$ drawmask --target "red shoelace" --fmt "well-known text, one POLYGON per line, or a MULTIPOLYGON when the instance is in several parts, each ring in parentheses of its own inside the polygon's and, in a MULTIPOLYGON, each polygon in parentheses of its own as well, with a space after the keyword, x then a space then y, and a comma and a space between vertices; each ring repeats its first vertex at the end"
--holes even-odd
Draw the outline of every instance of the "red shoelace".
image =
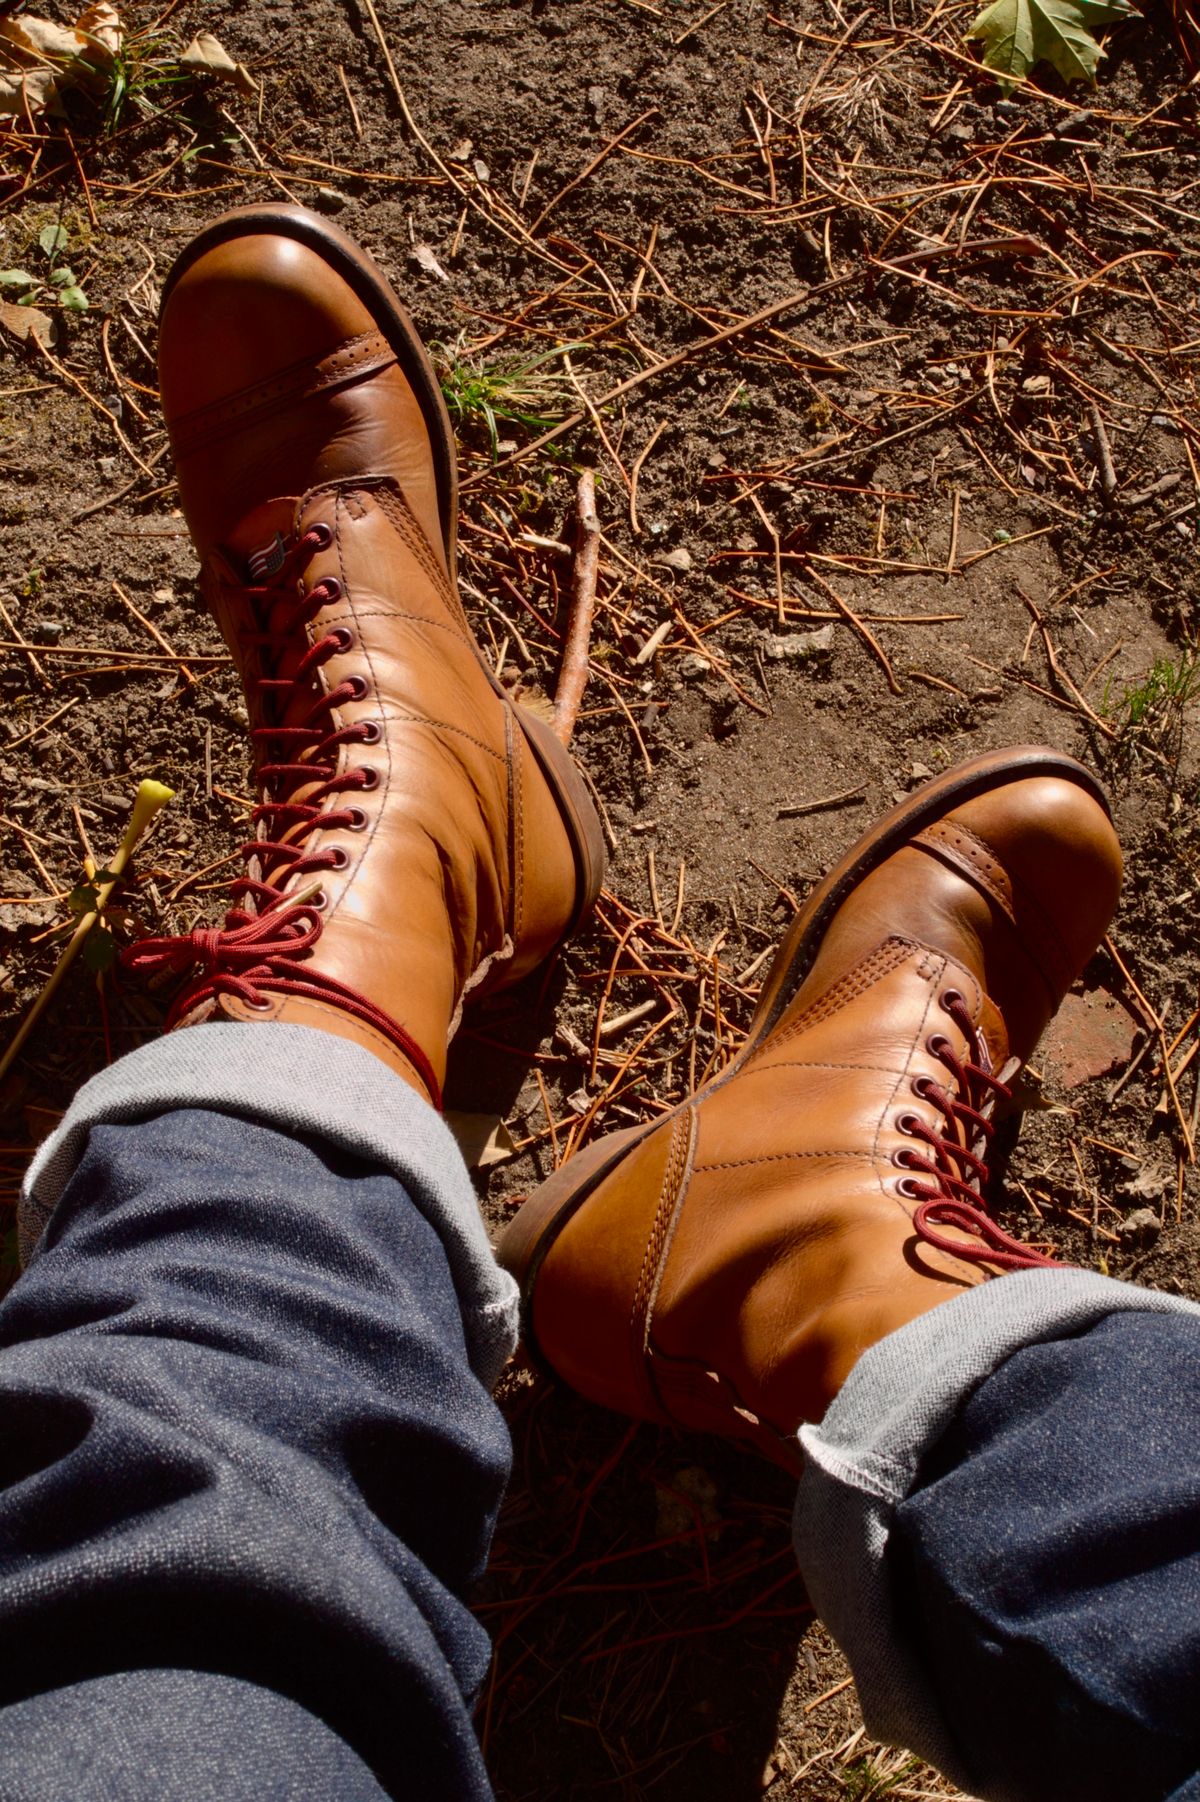
POLYGON ((983 1045, 961 992, 951 989, 941 995, 940 1006, 962 1031, 970 1050, 967 1062, 959 1059, 945 1034, 931 1034, 926 1048, 952 1074, 953 1087, 945 1088, 926 1075, 915 1078, 913 1091, 939 1110, 947 1127, 940 1133, 913 1111, 899 1115, 897 1129, 928 1146, 928 1155, 908 1146, 896 1152, 894 1161, 907 1171, 919 1172, 927 1181, 911 1175, 900 1178, 900 1193, 920 1202, 912 1218, 917 1235, 942 1251, 962 1259, 985 1262, 1010 1270, 1054 1265, 1054 1261, 1009 1235, 985 1210, 981 1192, 989 1177, 985 1159, 978 1154, 993 1138, 994 1125, 984 1110, 989 1099, 1010 1098, 1011 1090, 985 1067, 983 1045), (973 1236, 965 1241, 938 1230, 948 1226, 973 1236))
MULTIPOLYGON (((295 724, 265 723, 250 732, 264 759, 257 770, 267 798, 250 815, 262 834, 239 848, 243 859, 258 861, 259 875, 245 874, 230 886, 233 900, 222 929, 199 929, 182 936, 144 939, 124 950, 122 965, 144 974, 202 972, 175 1000, 167 1020, 168 1031, 186 1013, 219 996, 234 996, 251 1009, 269 1009, 268 994, 298 996, 333 1004, 382 1034, 415 1068, 437 1107, 441 1105, 439 1084, 426 1055, 405 1029, 363 994, 304 962, 324 930, 322 891, 310 896, 298 884, 299 901, 281 894, 276 882, 345 868, 350 858, 341 846, 310 852, 304 843, 316 828, 362 830, 368 822, 361 808, 336 804, 345 792, 368 792, 378 784, 378 772, 362 767, 337 772, 337 751, 342 744, 378 744, 383 734, 376 721, 336 728, 332 715, 343 703, 362 700, 369 690, 363 677, 351 676, 318 697, 295 724), (304 802, 289 798, 298 788, 314 784, 304 802)), ((239 629, 239 638, 268 666, 269 655, 343 593, 337 577, 323 577, 297 601, 291 592, 299 569, 334 540, 330 526, 316 522, 288 549, 269 581, 247 585, 244 590, 257 626, 239 629)), ((260 675, 251 688, 277 722, 285 718, 296 698, 312 692, 312 676, 334 656, 348 651, 354 639, 347 627, 335 627, 305 651, 292 676, 260 675)))

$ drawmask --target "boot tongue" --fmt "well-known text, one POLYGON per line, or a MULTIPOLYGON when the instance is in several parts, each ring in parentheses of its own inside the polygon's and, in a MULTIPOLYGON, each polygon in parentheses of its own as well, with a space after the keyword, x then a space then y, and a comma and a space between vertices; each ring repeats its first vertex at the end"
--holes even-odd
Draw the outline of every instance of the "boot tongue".
POLYGON ((298 499, 283 497, 264 502, 243 518, 221 547, 225 559, 242 580, 251 585, 268 584, 281 568, 286 553, 295 537, 298 499))

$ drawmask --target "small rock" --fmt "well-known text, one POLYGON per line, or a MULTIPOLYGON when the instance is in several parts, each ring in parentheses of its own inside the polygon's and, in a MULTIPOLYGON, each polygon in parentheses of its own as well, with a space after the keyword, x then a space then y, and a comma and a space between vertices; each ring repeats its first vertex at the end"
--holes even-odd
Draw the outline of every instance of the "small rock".
POLYGON ((684 546, 679 546, 665 552, 660 556, 654 559, 654 562, 681 573, 688 573, 693 568, 693 559, 691 553, 684 546))
POLYGON ((1052 129, 1055 136, 1059 138, 1067 138, 1091 135, 1096 130, 1092 112, 1085 110, 1080 110, 1069 115, 1054 125, 1052 129))
POLYGON ((1156 1164, 1147 1164, 1140 1169, 1128 1180, 1119 1184, 1117 1188, 1118 1194, 1132 1201, 1152 1201, 1161 1198, 1165 1192, 1169 1178, 1166 1171, 1156 1164))
POLYGON ((102 476, 110 480, 117 476, 119 464, 115 457, 101 457, 98 461, 98 467, 102 476))
POLYGON ((469 160, 474 147, 471 138, 465 138, 456 143, 449 153, 450 160, 466 164, 469 160))
POLYGON ((49 620, 40 620, 33 623, 29 634, 35 643, 50 645, 56 644, 62 639, 64 628, 61 622, 49 620))
POLYGON ((1119 1231, 1121 1239, 1127 1243, 1143 1246, 1154 1244, 1161 1231, 1161 1219, 1152 1209, 1142 1208, 1131 1213, 1122 1221, 1119 1231))
POLYGON ((972 126, 965 124, 954 124, 947 129, 946 136, 952 141, 964 144, 973 141, 976 135, 972 126))
POLYGON ((475 158, 472 164, 473 171, 481 184, 487 184, 490 180, 490 168, 481 158, 475 158))
POLYGON ((327 214, 332 214, 342 211, 349 203, 349 197, 335 188, 327 186, 322 186, 317 188, 315 195, 315 202, 318 210, 327 214))
POLYGON ((772 661, 801 660, 831 654, 835 639, 835 629, 832 623, 812 632, 796 634, 770 640, 765 647, 765 657, 772 661))
POLYGON ((933 777, 934 771, 924 763, 914 762, 910 767, 910 775, 914 781, 924 781, 933 777))
POLYGON ((693 654, 684 658, 680 666, 681 673, 686 681, 693 681, 703 678, 708 674, 710 666, 705 659, 693 654))

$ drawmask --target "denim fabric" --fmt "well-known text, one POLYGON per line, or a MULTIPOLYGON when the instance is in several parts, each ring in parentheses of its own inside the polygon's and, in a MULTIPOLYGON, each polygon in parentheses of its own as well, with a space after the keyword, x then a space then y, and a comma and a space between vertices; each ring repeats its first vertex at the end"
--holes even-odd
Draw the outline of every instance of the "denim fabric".
POLYGON ((387 1802, 386 1794, 360 1759, 317 1717, 275 1693, 244 1682, 193 1671, 149 1670, 120 1673, 49 1692, 0 1711, 0 1798, 10 1802, 143 1802, 150 1796, 157 1802, 387 1802))
POLYGON ((135 1050, 95 1076, 76 1095, 62 1123, 33 1159, 22 1193, 18 1219, 22 1262, 27 1261, 79 1160, 93 1125, 152 1118, 176 1108, 203 1108, 252 1117, 287 1134, 312 1134, 327 1146, 398 1178, 412 1201, 437 1230, 446 1251, 459 1301, 473 1370, 491 1387, 517 1343, 518 1297, 515 1281, 494 1260, 466 1169, 451 1134, 435 1110, 365 1048, 313 1028, 269 1022, 238 1024, 226 1022, 189 1027, 135 1050))
POLYGON ((1072 1337, 1020 1349, 970 1397, 947 1432, 923 1460, 917 1486, 897 1508, 888 1557, 893 1583, 975 1792, 999 1802, 1156 1802, 1173 1791, 1196 1795, 1200 1756, 1200 1325, 1192 1316, 1121 1312, 1072 1337))
POLYGON ((510 1457, 506 1428, 469 1362, 463 1319, 444 1240, 394 1175, 320 1140, 203 1109, 180 1109, 130 1124, 94 1124, 35 1257, 0 1309, 0 1644, 0 1797, 19 1796, 35 1754, 39 1802, 74 1802, 97 1771, 97 1793, 160 1802, 162 1768, 177 1757, 194 1797, 206 1797, 232 1746, 258 1735, 263 1753, 246 1755, 260 1775, 289 1720, 298 1735, 294 1757, 254 1791, 261 1802, 294 1796, 296 1768, 346 1771, 348 1787, 308 1793, 373 1797, 365 1767, 388 1795, 469 1801, 490 1796, 468 1707, 487 1665, 487 1639, 460 1599, 483 1564, 510 1457), (98 1681, 123 1673, 144 1675, 106 1745, 96 1741, 98 1681), (154 1719, 152 1672, 180 1698, 172 1719, 154 1719), (104 1788, 113 1760, 125 1765, 123 1788, 104 1788))
MULTIPOLYGON (((794 1515, 797 1554, 812 1600, 851 1663, 867 1727, 877 1738, 916 1750, 971 1793, 991 1797, 990 1775, 969 1759, 930 1674, 915 1635, 912 1595, 899 1596, 892 1581, 891 1550, 897 1510, 918 1484, 923 1463, 974 1395, 1021 1348, 1069 1340, 1109 1317, 1160 1318, 1190 1343, 1200 1338, 1200 1306, 1073 1268, 1050 1268, 1016 1273, 983 1284, 933 1308, 863 1353, 821 1423, 800 1431, 806 1461, 794 1515)), ((1077 1481, 1103 1495, 1112 1474, 1102 1444, 1082 1437, 1071 1446, 1077 1481)), ((1123 1403, 1124 1363, 1114 1359, 1098 1378, 1105 1406, 1118 1413, 1123 1403)), ((1014 1439, 1010 1495, 1020 1496, 1021 1450, 1014 1439)), ((947 1529, 946 1555, 958 1530, 971 1534, 966 1517, 947 1529)), ((1195 1413, 1181 1430, 1185 1446, 1195 1440, 1195 1413)), ((1020 1558, 1020 1547, 1005 1540, 1006 1557, 1020 1558)))

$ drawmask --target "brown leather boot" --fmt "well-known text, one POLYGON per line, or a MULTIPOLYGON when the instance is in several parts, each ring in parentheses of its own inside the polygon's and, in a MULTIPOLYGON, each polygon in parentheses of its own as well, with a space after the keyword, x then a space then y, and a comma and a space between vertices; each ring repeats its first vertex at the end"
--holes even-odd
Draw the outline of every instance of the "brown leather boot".
POLYGON ((374 262, 337 228, 297 207, 265 206, 234 211, 209 227, 182 253, 167 282, 158 343, 161 387, 185 515, 202 565, 203 589, 245 683, 260 789, 253 840, 224 928, 131 947, 133 968, 201 971, 180 996, 168 1025, 213 1019, 294 1021, 362 1043, 436 1103, 463 998, 518 980, 549 956, 592 906, 603 874, 603 846, 597 818, 572 762, 546 724, 510 704, 481 659, 454 587, 456 483, 454 441, 436 378, 411 323, 374 262))
POLYGON ((982 1207, 992 1108, 1100 940, 1117 900, 1122 860, 1100 787, 1084 767, 1052 751, 1025 748, 985 755, 926 785, 866 834, 816 890, 794 922, 772 966, 746 1046, 728 1069, 662 1121, 611 1136, 569 1162, 526 1202, 500 1243, 499 1256, 523 1286, 526 1341, 536 1357, 589 1398, 633 1415, 750 1440, 779 1461, 794 1466, 798 1425, 819 1419, 859 1355, 884 1335, 990 1274, 1050 1261, 1006 1235, 982 1207))

